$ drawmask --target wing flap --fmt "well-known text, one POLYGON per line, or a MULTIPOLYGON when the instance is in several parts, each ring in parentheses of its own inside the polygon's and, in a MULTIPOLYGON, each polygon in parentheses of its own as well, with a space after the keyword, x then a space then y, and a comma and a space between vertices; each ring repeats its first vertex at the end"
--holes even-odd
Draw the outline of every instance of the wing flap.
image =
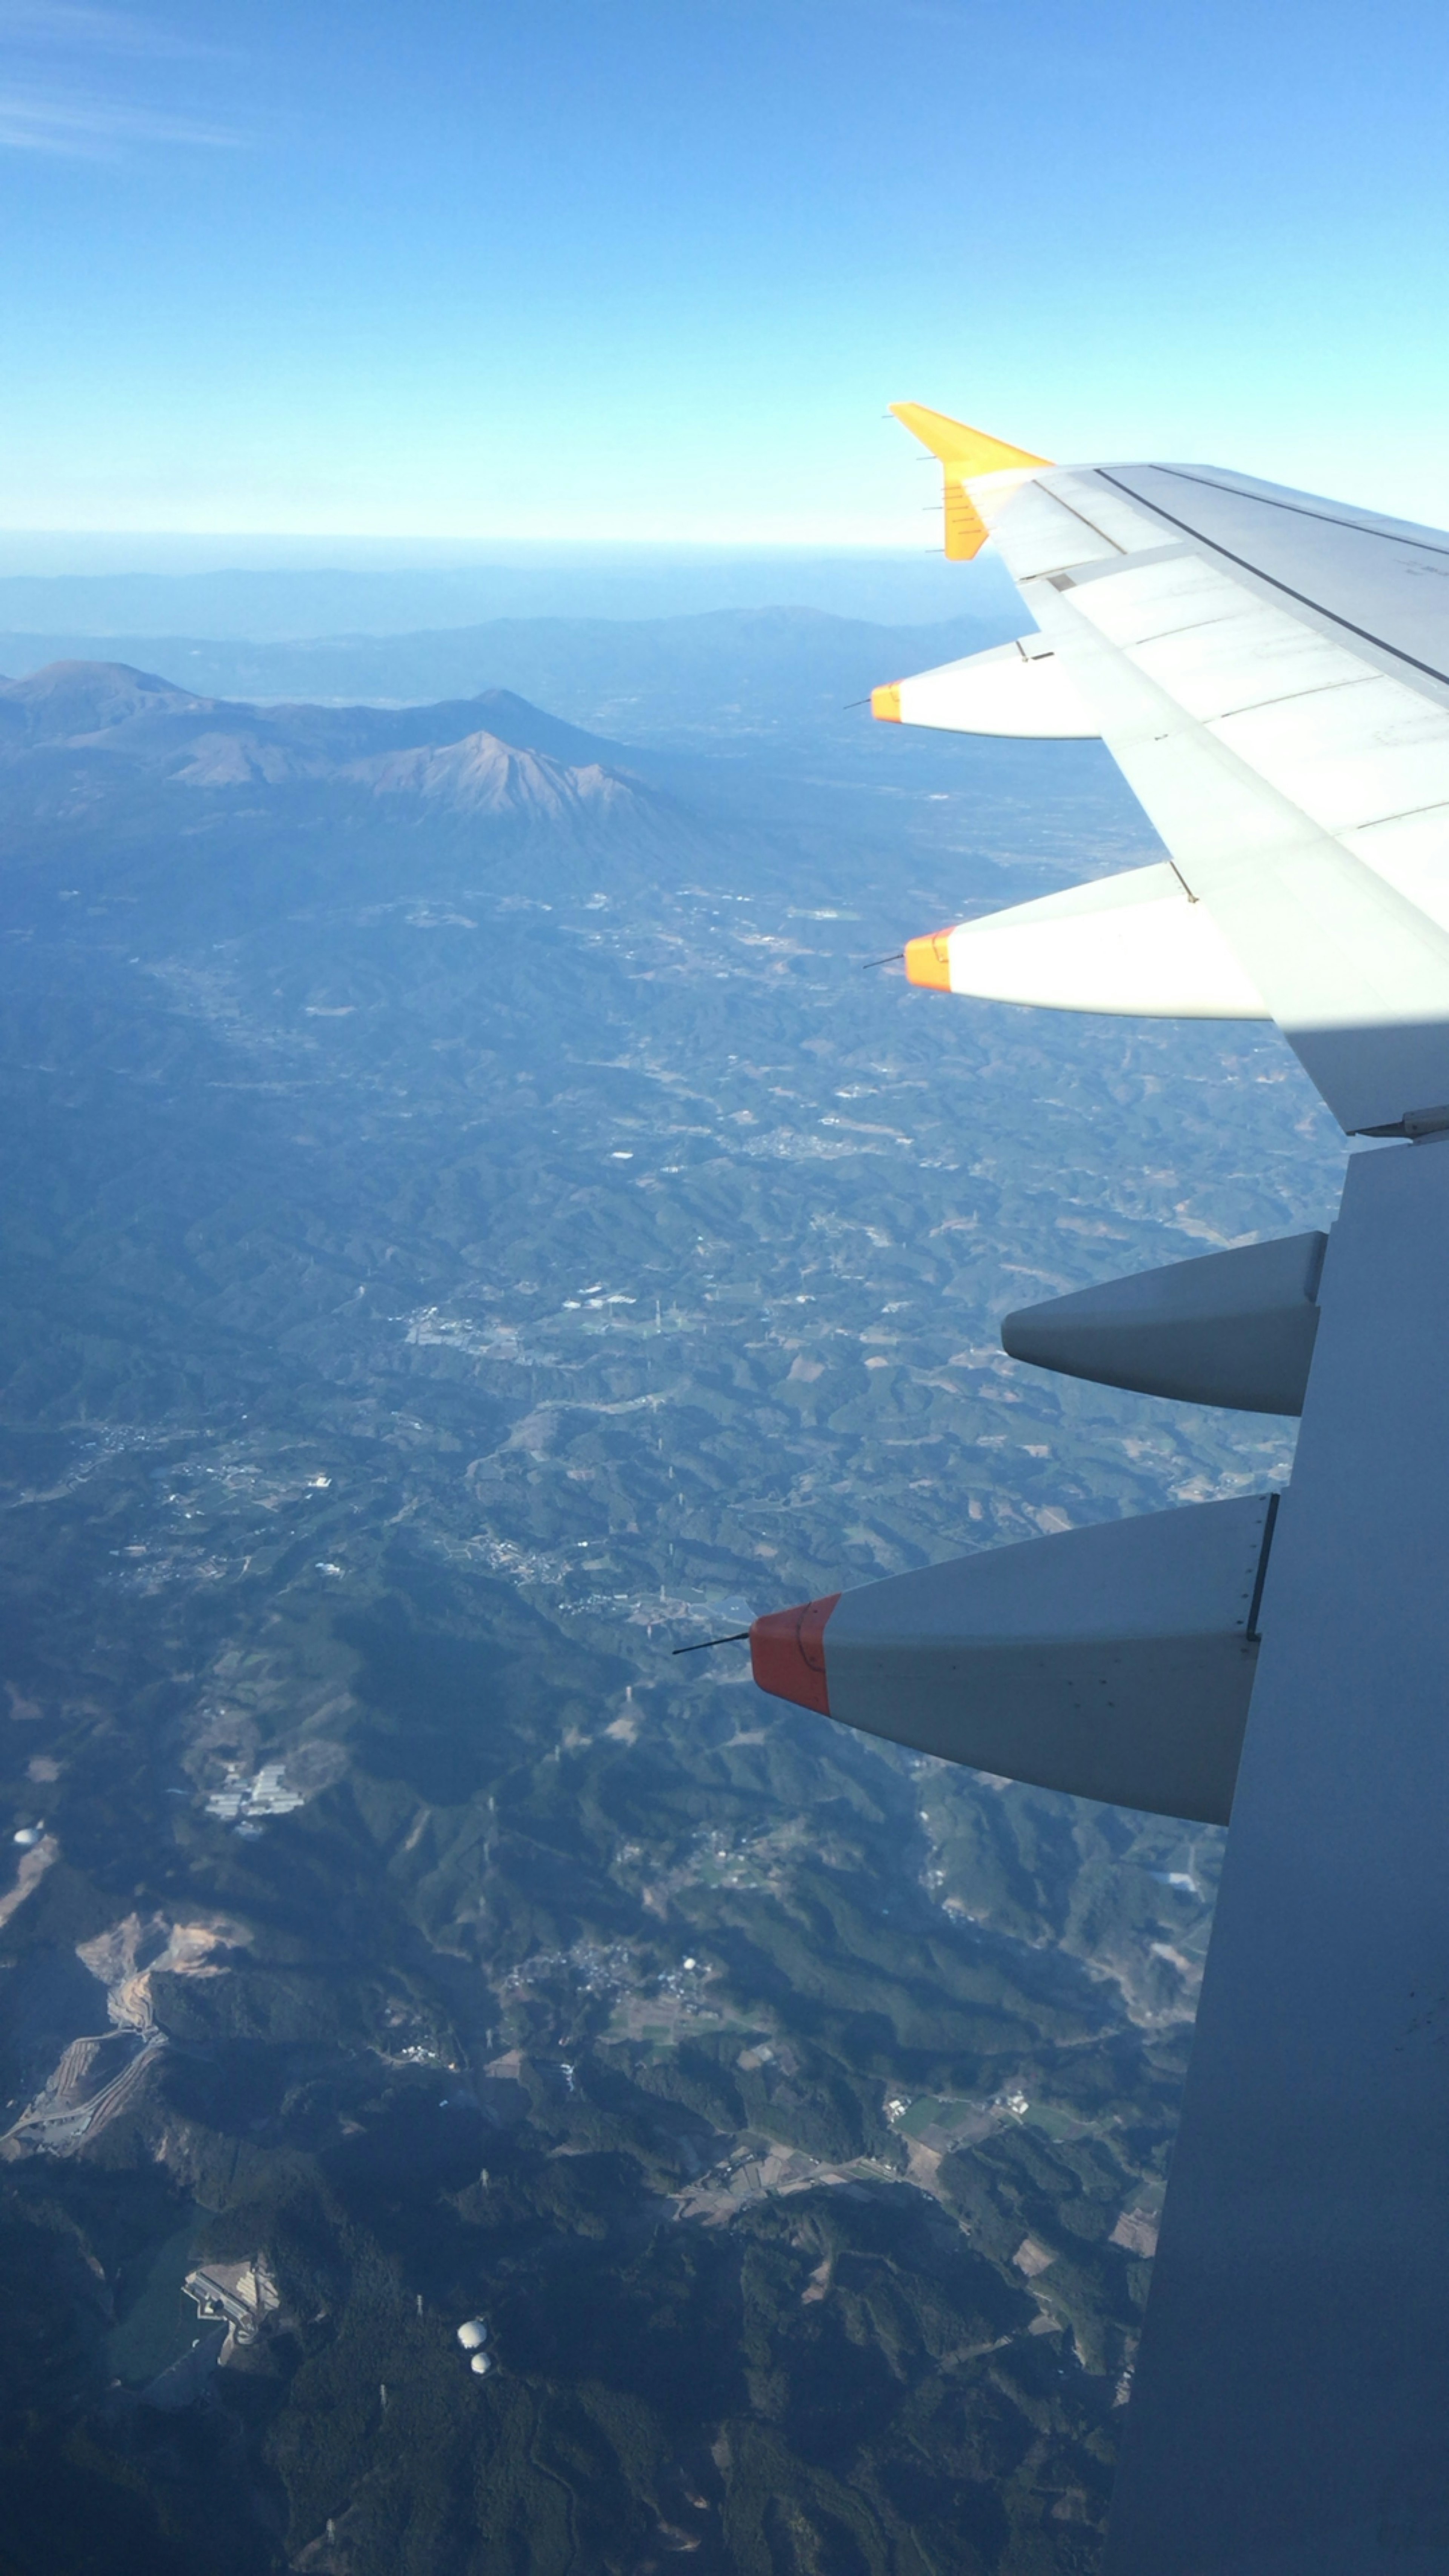
POLYGON ((1442 584, 1449 573, 1449 541, 1443 533, 1211 468, 1117 465, 1092 469, 1090 478, 1153 517, 1160 528, 1271 589, 1288 609, 1322 617, 1349 640, 1365 641, 1419 674, 1449 683, 1449 650, 1442 584))
POLYGON ((1081 585, 1072 606, 1192 715, 1205 723, 1242 707, 1281 700, 1365 676, 1370 667, 1336 641, 1255 594, 1185 548, 1122 566, 1109 579, 1081 585))
POLYGON ((1253 592, 1220 570, 1188 556, 1134 567, 1073 587, 1070 608, 1109 641, 1183 712, 1206 725, 1234 756, 1331 834, 1356 829, 1393 816, 1439 809, 1449 827, 1449 708, 1253 592))

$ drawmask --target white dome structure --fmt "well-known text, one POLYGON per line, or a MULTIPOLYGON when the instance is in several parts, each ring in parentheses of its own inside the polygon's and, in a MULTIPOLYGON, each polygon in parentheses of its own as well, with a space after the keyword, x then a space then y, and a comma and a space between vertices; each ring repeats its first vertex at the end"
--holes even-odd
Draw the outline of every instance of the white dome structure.
POLYGON ((490 2359, 486 2352, 479 2350, 472 2354, 470 2365, 472 2372, 480 2376, 487 2374, 491 2366, 490 2359))
POLYGON ((464 2350, 471 2353, 477 2353, 488 2339, 488 2325, 482 2317, 476 2317, 462 2323, 456 2330, 457 2340, 464 2350))
POLYGON ((13 1843, 24 1849, 32 1848, 39 1844, 42 1838, 42 1829, 37 1826, 24 1826, 13 1833, 13 1843))

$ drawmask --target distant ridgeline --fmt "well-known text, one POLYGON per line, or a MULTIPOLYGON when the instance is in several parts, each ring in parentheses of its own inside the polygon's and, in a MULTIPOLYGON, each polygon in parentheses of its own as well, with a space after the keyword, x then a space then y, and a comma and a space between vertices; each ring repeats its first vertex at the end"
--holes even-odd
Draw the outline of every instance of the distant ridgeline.
POLYGON ((414 703, 490 695, 499 679, 595 730, 646 743, 696 737, 783 738, 803 728, 839 730, 844 709, 867 696, 884 671, 930 667, 1016 634, 1021 611, 986 600, 975 614, 928 624, 889 627, 808 608, 732 609, 655 619, 507 617, 476 626, 399 633, 341 633, 310 640, 250 641, 182 634, 0 631, 0 670, 29 675, 62 658, 159 668, 197 692, 231 699, 414 703))

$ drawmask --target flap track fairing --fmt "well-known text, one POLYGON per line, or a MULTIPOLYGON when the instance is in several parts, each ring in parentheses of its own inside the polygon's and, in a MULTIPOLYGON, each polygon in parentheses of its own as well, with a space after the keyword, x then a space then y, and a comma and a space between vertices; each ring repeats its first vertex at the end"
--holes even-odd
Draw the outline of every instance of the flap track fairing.
POLYGON ((899 1745, 1039 1786, 1202 1822, 1227 1822, 1257 1658, 1257 1618, 1277 1497, 1265 1496, 1194 1506, 986 1551, 760 1618, 750 1632, 753 1675, 761 1688, 899 1745))
POLYGON ((1152 1395, 1249 1411, 1301 1415, 1318 1322, 1317 1291, 1327 1236, 1312 1231, 1170 1264, 1018 1310, 1002 1320, 1001 1341, 1010 1356, 1056 1372, 1152 1395))
POLYGON ((1086 739, 1100 736, 1100 724, 1046 637, 1034 634, 872 690, 871 707, 876 719, 969 734, 1036 739, 1086 739))
POLYGON ((1266 1005, 1204 905, 1195 900, 1170 861, 1095 880, 906 942, 904 956, 910 982, 981 999, 1122 1016, 1247 1020, 1268 1018, 1266 1005))

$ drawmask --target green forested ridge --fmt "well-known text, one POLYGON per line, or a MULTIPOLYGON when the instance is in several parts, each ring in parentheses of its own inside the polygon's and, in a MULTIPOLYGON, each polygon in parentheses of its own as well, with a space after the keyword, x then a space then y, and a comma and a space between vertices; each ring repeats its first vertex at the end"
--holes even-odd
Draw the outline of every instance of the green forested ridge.
POLYGON ((55 737, 0 764, 0 1146, 6 1207, 0 1417, 4 1816, 44 1828, 1 1932, 0 2423, 9 2559, 26 2576, 647 2570, 675 2555, 746 2576, 1057 2576, 1094 2567, 1214 1889, 1220 1837, 953 1773, 756 1695, 737 1647, 674 1662, 668 1649, 775 1604, 1039 1529, 1281 1480, 1283 1428, 1147 1404, 1014 1368, 993 1347, 994 1317, 1029 1294, 1320 1217, 1335 1165, 1311 1098, 1268 1034, 1090 1024, 941 1004, 857 967, 908 932, 1134 855, 1133 823, 1092 751, 923 742, 844 751, 824 776, 740 760, 602 812, 541 766, 487 811, 206 751, 212 714, 140 707, 113 683, 106 742, 55 737), (281 2308, 221 2369, 178 2285, 188 2263, 265 2256, 281 2308), (485 2316, 493 2369, 471 2374, 454 2327, 485 2316), (59 2127, 114 2064, 129 2069, 76 2135, 59 2127), (113 2033, 92 2077, 72 2043, 113 2033))

